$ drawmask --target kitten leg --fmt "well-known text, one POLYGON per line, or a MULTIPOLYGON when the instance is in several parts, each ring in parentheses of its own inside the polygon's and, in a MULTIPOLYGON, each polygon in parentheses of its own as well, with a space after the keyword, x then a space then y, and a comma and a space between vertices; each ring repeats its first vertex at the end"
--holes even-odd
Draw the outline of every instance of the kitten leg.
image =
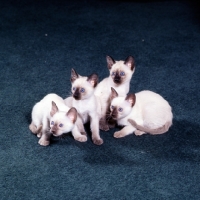
POLYGON ((86 142, 87 140, 87 136, 80 133, 79 129, 78 128, 76 124, 72 130, 72 134, 75 140, 79 141, 80 142, 86 142))
POLYGON ((38 143, 43 146, 46 146, 50 144, 50 140, 51 134, 48 130, 48 126, 49 128, 48 124, 48 120, 43 120, 42 130, 42 134, 40 139, 39 139, 38 143))
POLYGON ((42 129, 42 125, 39 125, 38 127, 35 125, 34 125, 33 121, 29 126, 29 128, 33 134, 37 134, 37 137, 41 137, 42 133, 41 131, 42 129))
POLYGON ((77 125, 79 132, 83 135, 87 136, 83 123, 80 117, 78 117, 76 123, 75 124, 77 125))
MULTIPOLYGON (((101 111, 101 117, 99 121, 99 129, 104 131, 108 131, 109 130, 109 126, 107 120, 107 116, 109 116, 110 110, 109 106, 108 108, 104 105, 104 101, 103 103, 101 98, 100 101, 101 99, 101 106, 102 104, 101 111)), ((108 105, 110 105, 109 103, 108 105)))
POLYGON ((96 115, 96 112, 95 114, 90 116, 90 126, 92 134, 92 139, 94 144, 99 145, 103 144, 103 140, 100 138, 99 131, 99 119, 96 115))
POLYGON ((99 122, 99 129, 104 131, 108 131, 109 129, 108 123, 107 122, 105 118, 106 117, 102 117, 99 122))
POLYGON ((30 131, 34 134, 37 134, 37 128, 33 122, 33 120, 29 126, 30 131))
POLYGON ((115 132, 114 135, 115 138, 120 138, 131 134, 136 130, 133 126, 129 125, 126 126, 119 131, 115 132))
POLYGON ((41 146, 48 146, 50 144, 50 140, 51 134, 49 133, 46 132, 48 131, 44 131, 43 133, 42 131, 42 135, 38 142, 41 146))

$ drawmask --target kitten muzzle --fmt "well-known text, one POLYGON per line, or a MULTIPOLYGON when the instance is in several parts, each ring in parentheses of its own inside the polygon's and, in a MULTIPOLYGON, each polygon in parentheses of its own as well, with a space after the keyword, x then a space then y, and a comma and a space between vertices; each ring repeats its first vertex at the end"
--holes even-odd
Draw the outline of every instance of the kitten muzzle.
POLYGON ((81 95, 80 94, 79 89, 76 89, 73 95, 73 96, 75 99, 76 100, 80 100, 81 99, 81 95))
POLYGON ((121 78, 117 72, 113 80, 115 82, 113 83, 120 84, 121 82, 121 78))
POLYGON ((117 120, 118 112, 117 114, 117 109, 115 107, 112 112, 111 111, 110 115, 113 120, 117 120))
POLYGON ((58 136, 57 135, 58 128, 55 126, 53 126, 50 130, 50 131, 54 136, 58 136))

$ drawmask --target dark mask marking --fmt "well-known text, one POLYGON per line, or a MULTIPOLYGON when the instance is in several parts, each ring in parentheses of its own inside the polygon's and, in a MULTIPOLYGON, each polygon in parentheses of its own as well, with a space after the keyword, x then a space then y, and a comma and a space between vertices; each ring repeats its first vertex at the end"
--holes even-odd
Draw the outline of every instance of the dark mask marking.
POLYGON ((51 126, 51 132, 52 134, 56 134, 58 130, 57 124, 54 124, 52 128, 51 126))
POLYGON ((81 98, 80 88, 78 87, 77 87, 73 95, 73 96, 76 100, 80 100, 81 98))
POLYGON ((113 79, 114 83, 119 84, 121 84, 122 81, 121 76, 120 76, 118 71, 116 71, 116 73, 113 79))
POLYGON ((118 114, 117 109, 115 106, 111 113, 111 117, 114 119, 117 119, 118 114))

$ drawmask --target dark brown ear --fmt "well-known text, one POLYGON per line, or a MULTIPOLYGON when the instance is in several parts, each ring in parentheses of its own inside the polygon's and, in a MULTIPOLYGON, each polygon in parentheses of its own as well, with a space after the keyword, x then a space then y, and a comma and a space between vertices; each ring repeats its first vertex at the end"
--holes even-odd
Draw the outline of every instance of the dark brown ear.
POLYGON ((73 83, 79 76, 76 71, 72 68, 71 71, 71 82, 73 83))
POLYGON ((53 100, 52 102, 52 108, 50 114, 50 115, 52 118, 57 111, 58 113, 58 108, 55 102, 53 100))
POLYGON ((136 101, 136 97, 135 94, 128 94, 125 99, 125 100, 129 102, 132 108, 134 106, 136 101))
POLYGON ((114 63, 115 65, 115 60, 110 56, 106 56, 107 64, 108 69, 110 70, 112 67, 114 63))
POLYGON ((73 122, 71 123, 75 123, 77 118, 77 112, 76 108, 72 107, 67 113, 66 116, 67 114, 68 118, 73 122))
POLYGON ((114 98, 118 97, 118 94, 116 90, 112 87, 111 86, 111 91, 110 100, 111 102, 114 98))
POLYGON ((98 75, 96 74, 90 74, 92 75, 88 76, 87 81, 94 87, 96 87, 98 83, 98 75))
POLYGON ((133 72, 133 70, 135 67, 135 59, 131 56, 129 56, 125 59, 124 64, 127 65, 133 72))

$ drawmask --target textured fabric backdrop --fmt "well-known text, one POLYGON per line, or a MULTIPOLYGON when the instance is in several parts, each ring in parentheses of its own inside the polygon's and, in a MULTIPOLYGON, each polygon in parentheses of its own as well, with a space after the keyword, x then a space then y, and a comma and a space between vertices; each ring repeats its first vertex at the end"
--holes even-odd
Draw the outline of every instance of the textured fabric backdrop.
POLYGON ((30 0, 25 1, 11 0, 1 0, 0 5, 0 131, 0 200, 24 199, 31 200, 50 199, 77 200, 81 199, 118 200, 142 199, 155 200, 177 200, 200 199, 200 112, 199 108, 200 100, 200 20, 199 9, 196 4, 189 1, 94 1, 59 1, 46 0, 42 1, 30 0), (114 139, 113 134, 117 129, 113 129, 108 132, 99 132, 105 143, 101 146, 97 146, 92 143, 91 135, 87 126, 88 140, 85 144, 75 141, 70 133, 61 138, 52 138, 51 145, 47 147, 43 147, 38 144, 38 138, 27 129, 31 119, 31 111, 34 104, 49 93, 56 93, 64 98, 70 95, 70 72, 72 67, 80 74, 86 76, 94 72, 98 74, 100 80, 109 75, 106 63, 106 54, 117 60, 123 60, 129 55, 134 56, 136 61, 136 70, 131 82, 131 92, 136 92, 146 89, 159 93, 169 102, 173 109, 174 118, 173 125, 167 133, 159 136, 144 135, 140 137, 133 135, 120 139, 114 139))

